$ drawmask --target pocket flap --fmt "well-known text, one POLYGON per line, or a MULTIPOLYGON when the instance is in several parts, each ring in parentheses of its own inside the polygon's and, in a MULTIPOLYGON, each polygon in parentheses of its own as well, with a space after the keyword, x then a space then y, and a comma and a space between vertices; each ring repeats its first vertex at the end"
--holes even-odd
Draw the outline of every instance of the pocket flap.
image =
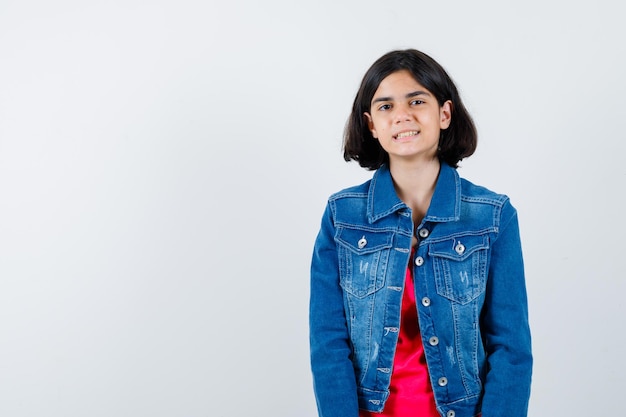
POLYGON ((457 261, 462 261, 466 259, 476 251, 489 248, 489 241, 487 235, 466 235, 430 244, 428 252, 430 255, 457 261))
POLYGON ((383 231, 379 232, 341 227, 338 229, 335 237, 337 242, 354 253, 362 255, 389 248, 392 246, 393 236, 393 232, 383 231))

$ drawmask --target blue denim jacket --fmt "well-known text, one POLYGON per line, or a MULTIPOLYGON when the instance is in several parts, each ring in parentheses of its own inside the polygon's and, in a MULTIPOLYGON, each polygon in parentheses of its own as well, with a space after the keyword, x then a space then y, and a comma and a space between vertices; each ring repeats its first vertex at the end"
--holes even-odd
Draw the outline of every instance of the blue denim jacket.
POLYGON ((456 169, 442 163, 435 190, 427 213, 417 230, 418 243, 414 257, 410 260, 413 225, 411 211, 397 196, 388 167, 380 167, 369 182, 335 193, 329 199, 315 244, 311 269, 310 320, 311 363, 318 410, 321 417, 358 417, 358 408, 376 412, 382 411, 389 394, 389 388, 400 323, 401 302, 407 265, 413 267, 419 324, 431 381, 439 413, 447 417, 471 417, 482 411, 482 417, 526 417, 530 391, 532 359, 522 255, 516 211, 507 198, 460 178, 456 169))

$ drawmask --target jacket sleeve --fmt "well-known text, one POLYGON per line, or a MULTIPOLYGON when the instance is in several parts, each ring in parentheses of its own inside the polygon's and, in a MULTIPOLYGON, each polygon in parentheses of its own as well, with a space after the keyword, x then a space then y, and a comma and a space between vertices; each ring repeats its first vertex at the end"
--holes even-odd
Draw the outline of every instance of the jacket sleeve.
POLYGON ((358 405, 355 375, 351 359, 351 350, 343 303, 343 294, 339 280, 339 271, 337 250, 334 238, 334 227, 331 210, 330 202, 324 213, 320 230, 315 243, 311 267, 309 327, 310 331, 310 347, 313 382, 319 417, 358 417, 358 405))
POLYGON ((492 244, 490 264, 482 320, 483 334, 489 368, 486 377, 482 407, 482 417, 526 417, 530 392, 532 365, 531 338, 529 326, 526 288, 517 214, 507 199, 501 213, 501 222, 497 238, 492 244))

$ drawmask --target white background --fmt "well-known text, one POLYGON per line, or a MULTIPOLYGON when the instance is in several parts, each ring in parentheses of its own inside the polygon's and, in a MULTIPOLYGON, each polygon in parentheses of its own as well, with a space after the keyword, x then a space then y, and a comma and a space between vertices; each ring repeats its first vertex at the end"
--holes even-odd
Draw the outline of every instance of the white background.
POLYGON ((526 264, 535 360, 530 417, 622 415, 626 369, 624 315, 626 233, 624 217, 625 155, 626 32, 615 1, 309 1, 120 1, 4 1, 0 2, 0 415, 4 417, 43 416, 231 416, 316 417, 309 367, 307 318, 309 258, 328 194, 371 177, 371 173, 341 159, 342 130, 363 72, 383 53, 396 48, 417 47, 437 59, 456 82, 479 130, 478 153, 462 163, 462 176, 510 196, 519 211, 526 264))

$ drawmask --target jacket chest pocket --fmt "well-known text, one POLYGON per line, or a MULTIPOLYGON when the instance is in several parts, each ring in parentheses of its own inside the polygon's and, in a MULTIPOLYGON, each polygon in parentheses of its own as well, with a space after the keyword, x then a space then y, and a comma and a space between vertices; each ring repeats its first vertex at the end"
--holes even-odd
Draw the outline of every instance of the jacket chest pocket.
POLYGON ((437 294, 459 303, 465 304, 475 299, 485 291, 487 272, 489 241, 487 236, 480 235, 452 238, 448 240, 431 244, 428 252, 433 261, 437 294))
POLYGON ((340 277, 340 286, 348 293, 358 298, 363 298, 381 289, 385 281, 385 273, 387 266, 389 254, 393 239, 393 232, 381 232, 341 227, 337 229, 335 239, 338 244, 338 250, 340 277))

